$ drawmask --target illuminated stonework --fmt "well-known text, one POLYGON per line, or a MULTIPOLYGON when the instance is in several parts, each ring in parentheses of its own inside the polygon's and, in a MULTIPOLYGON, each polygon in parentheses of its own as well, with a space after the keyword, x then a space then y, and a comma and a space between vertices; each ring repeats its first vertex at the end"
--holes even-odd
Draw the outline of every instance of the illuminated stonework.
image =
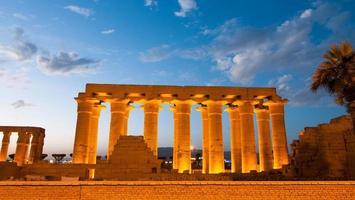
POLYGON ((288 154, 284 118, 284 106, 287 101, 278 96, 275 88, 255 88, 204 86, 174 86, 152 85, 124 85, 102 84, 87 84, 85 92, 80 93, 76 98, 78 105, 77 123, 73 155, 73 163, 96 164, 97 138, 98 119, 103 102, 110 102, 111 112, 109 143, 107 158, 109 159, 120 136, 126 136, 129 112, 132 108, 131 103, 141 103, 144 111, 144 140, 155 156, 157 156, 158 140, 158 117, 161 103, 170 103, 174 116, 173 168, 180 173, 187 172, 191 173, 191 147, 190 117, 192 105, 197 104, 201 105, 198 109, 202 114, 203 138, 202 146, 203 152, 203 173, 215 174, 224 172, 224 152, 222 126, 222 120, 223 108, 230 113, 231 135, 232 172, 240 172, 247 173, 253 170, 262 171, 267 171, 271 169, 278 169, 288 164, 288 154), (257 164, 255 135, 254 130, 254 113, 257 113, 260 156, 260 169, 257 164), (270 128, 269 121, 271 121, 271 132, 270 128), (272 132, 272 140, 269 133, 272 132))
POLYGON ((45 133, 45 129, 37 127, 32 127, 10 126, 0 126, 0 132, 3 132, 3 136, 1 149, 0 156, 0 161, 6 161, 8 154, 8 150, 10 141, 10 137, 12 133, 16 132, 18 133, 18 137, 14 160, 19 166, 23 165, 25 163, 35 163, 41 159, 43 149, 45 133))

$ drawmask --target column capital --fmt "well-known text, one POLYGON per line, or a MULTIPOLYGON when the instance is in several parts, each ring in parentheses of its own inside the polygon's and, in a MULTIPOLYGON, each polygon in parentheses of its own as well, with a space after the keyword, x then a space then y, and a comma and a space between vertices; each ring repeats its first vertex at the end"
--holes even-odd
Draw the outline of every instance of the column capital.
POLYGON ((116 103, 129 104, 130 100, 131 99, 123 98, 109 98, 111 99, 107 99, 107 103, 108 102, 111 104, 116 103))
POLYGON ((10 137, 12 133, 11 131, 2 131, 3 133, 3 138, 8 137, 10 137))
POLYGON ((92 117, 99 117, 101 110, 105 109, 107 107, 105 106, 100 104, 96 104, 93 106, 92 113, 92 117))
POLYGON ((231 112, 229 113, 239 111, 239 107, 235 105, 229 105, 228 107, 223 110, 226 112, 231 112))
POLYGON ((212 114, 222 114, 222 106, 226 103, 223 101, 219 101, 209 100, 204 102, 207 106, 208 113, 209 115, 212 114))
POLYGON ((249 104, 249 103, 253 105, 259 104, 260 102, 259 100, 251 99, 239 99, 241 100, 237 100, 233 102, 232 101, 232 105, 236 105, 240 107, 241 106, 245 104, 249 104))
POLYGON ((191 104, 189 105, 194 104, 194 101, 192 100, 174 100, 170 102, 176 105, 175 106, 179 104, 191 104))
POLYGON ((207 112, 207 106, 203 104, 200 105, 200 106, 196 108, 196 111, 201 112, 207 112))
POLYGON ((169 110, 173 111, 171 112, 176 112, 176 106, 174 105, 170 105, 169 108, 169 110))
POLYGON ((140 106, 140 108, 146 112, 159 112, 163 107, 159 104, 161 104, 161 100, 147 100, 145 101, 144 101, 143 105, 140 106))
POLYGON ((239 113, 242 114, 253 114, 254 110, 254 105, 255 101, 248 101, 250 100, 246 101, 246 100, 244 101, 237 101, 237 104, 239 108, 239 113))
POLYGON ((269 111, 269 109, 267 107, 263 106, 257 106, 254 108, 254 112, 257 113, 265 113, 263 112, 268 113, 269 111))
POLYGON ((191 110, 191 106, 193 102, 192 100, 185 100, 181 101, 177 100, 172 101, 174 102, 176 111, 174 111, 178 114, 190 114, 191 110))

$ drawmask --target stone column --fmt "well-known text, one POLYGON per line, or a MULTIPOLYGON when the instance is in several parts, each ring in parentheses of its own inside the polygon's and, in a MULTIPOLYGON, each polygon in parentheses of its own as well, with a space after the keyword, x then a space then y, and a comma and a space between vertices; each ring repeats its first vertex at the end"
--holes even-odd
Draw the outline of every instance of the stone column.
POLYGON ((225 169, 224 168, 224 149, 223 144, 222 121, 222 107, 223 105, 221 101, 211 101, 211 100, 206 102, 208 115, 209 129, 209 173, 212 174, 223 173, 225 169))
POLYGON ((81 98, 77 97, 76 100, 78 104, 77 113, 77 118, 76 131, 73 152, 73 163, 88 163, 88 148, 89 144, 90 126, 91 119, 93 107, 97 100, 96 101, 92 99, 81 98))
POLYGON ((26 132, 19 132, 18 135, 17 145, 16 148, 14 160, 17 164, 19 166, 23 165, 26 162, 26 158, 28 150, 30 139, 30 134, 26 132))
POLYGON ((207 107, 204 105, 202 105, 196 109, 201 112, 202 124, 202 158, 203 156, 202 165, 202 173, 207 174, 209 173, 209 142, 210 144, 209 135, 209 124, 207 107))
POLYGON ((177 136, 178 130, 177 132, 178 128, 177 117, 175 105, 174 106, 170 106, 170 109, 173 113, 174 126, 173 135, 173 169, 178 169, 178 151, 177 152, 178 144, 177 136))
POLYGON ((151 148, 152 151, 155 156, 159 156, 157 151, 158 147, 158 116, 160 108, 160 100, 151 100, 144 102, 142 108, 144 111, 144 139, 147 144, 147 146, 151 148))
POLYGON ((178 168, 178 172, 181 173, 187 171, 191 174, 191 151, 190 147, 191 143, 190 138, 190 121, 191 105, 191 101, 187 100, 185 101, 174 101, 175 105, 176 105, 177 129, 177 143, 178 147, 177 148, 178 168))
POLYGON ((275 102, 271 101, 266 103, 268 104, 265 104, 269 106, 272 128, 272 142, 273 146, 274 164, 273 168, 278 169, 282 168, 283 165, 287 165, 289 163, 288 154, 287 142, 285 126, 284 115, 284 106, 287 102, 287 100, 283 100, 275 102))
POLYGON ((260 172, 264 171, 268 171, 272 169, 273 169, 273 163, 272 152, 271 143, 269 119, 269 112, 267 109, 263 108, 261 109, 255 109, 257 120, 258 131, 259 155, 259 170, 260 172))
POLYGON ((241 143, 242 149, 242 173, 248 173, 252 170, 257 170, 256 148, 255 142, 254 127, 253 107, 252 102, 248 101, 240 101, 239 103, 238 101, 240 115, 241 125, 241 143))
POLYGON ((114 148, 118 140, 120 135, 126 135, 125 130, 125 125, 126 119, 125 121, 126 116, 126 112, 129 101, 129 100, 126 99, 122 100, 117 99, 113 99, 110 103, 111 107, 111 117, 110 126, 109 145, 107 155, 107 159, 108 161, 114 148))
POLYGON ((39 136, 37 152, 35 161, 36 160, 38 160, 38 161, 42 159, 43 148, 44 144, 45 132, 44 128, 43 131, 38 132, 40 133, 39 136))
POLYGON ((128 127, 129 115, 131 110, 134 109, 134 106, 132 106, 128 105, 126 110, 124 122, 124 135, 127 136, 128 134, 128 127))
POLYGON ((39 146, 39 140, 40 136, 38 132, 32 132, 32 136, 30 152, 29 159, 28 158, 29 162, 29 163, 33 163, 37 161, 38 161, 37 158, 37 154, 39 146))
POLYGON ((95 104, 92 109, 92 111, 90 125, 89 138, 88 136, 89 141, 88 144, 89 144, 88 149, 88 164, 96 164, 97 148, 98 135, 98 131, 99 119, 101 110, 105 108, 106 107, 98 104, 95 104))
POLYGON ((230 122, 230 139, 231 159, 231 172, 234 173, 241 173, 242 169, 242 163, 241 142, 241 123, 239 113, 239 108, 235 106, 231 106, 225 110, 229 112, 230 122))
POLYGON ((9 146, 10 140, 11 132, 5 132, 4 130, 3 135, 2 144, 0 154, 0 161, 6 161, 7 159, 9 146))

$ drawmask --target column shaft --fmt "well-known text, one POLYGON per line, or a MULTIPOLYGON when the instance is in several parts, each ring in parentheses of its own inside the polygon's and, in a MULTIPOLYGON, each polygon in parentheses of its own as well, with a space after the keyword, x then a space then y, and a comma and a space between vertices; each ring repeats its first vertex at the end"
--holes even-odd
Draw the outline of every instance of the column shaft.
POLYGON ((177 128, 177 139, 178 143, 177 154, 178 162, 177 160, 178 166, 178 172, 181 173, 187 171, 191 174, 191 152, 190 148, 191 144, 190 139, 190 121, 191 105, 190 101, 176 101, 176 106, 177 128))
POLYGON ((126 112, 129 100, 113 100, 111 103, 111 117, 110 126, 109 145, 107 155, 107 160, 109 159, 112 152, 118 140, 120 135, 126 135, 125 129, 126 117, 126 112))
POLYGON ((242 167, 242 163, 241 142, 241 123, 239 113, 239 108, 235 107, 229 107, 229 108, 225 110, 229 112, 230 120, 230 136, 231 162, 231 172, 234 173, 241 173, 242 167))
POLYGON ((89 143, 88 150, 88 164, 96 164, 97 151, 97 147, 98 143, 97 144, 98 138, 98 129, 100 113, 104 106, 98 105, 94 105, 92 109, 92 114, 91 116, 89 137, 88 138, 89 140, 88 145, 89 143))
POLYGON ((124 127, 124 135, 126 135, 127 137, 128 133, 128 124, 130 111, 135 107, 131 106, 127 106, 126 113, 125 112, 124 127))
POLYGON ((272 169, 273 169, 273 162, 272 153, 271 142, 270 131, 269 118, 269 114, 268 110, 264 109, 256 109, 256 113, 258 129, 259 157, 259 171, 268 171, 272 169))
POLYGON ((287 165, 289 163, 288 154, 287 142, 285 126, 284 115, 284 102, 280 102, 272 103, 270 101, 269 106, 272 128, 272 142, 273 146, 274 164, 274 169, 278 169, 282 168, 283 165, 287 165))
POLYGON ((148 146, 149 147, 150 147, 152 151, 155 156, 158 156, 157 147, 158 149, 158 115, 160 107, 160 101, 158 100, 152 100, 150 101, 146 101, 143 106, 144 114, 144 139, 148 146))
POLYGON ((202 155, 203 159, 202 162, 202 173, 207 174, 209 173, 209 145, 210 141, 209 136, 209 122, 208 111, 206 106, 202 106, 197 109, 197 110, 201 112, 202 124, 202 155))
POLYGON ((257 170, 256 148, 255 141, 253 110, 253 106, 251 102, 247 101, 242 101, 239 105, 240 116, 241 122, 241 133, 242 155, 242 173, 248 173, 252 170, 257 170))
POLYGON ((30 140, 30 134, 26 132, 19 132, 18 135, 17 145, 16 148, 14 160, 17 164, 19 166, 23 165, 26 161, 27 151, 28 153, 28 148, 30 140))
POLYGON ((88 163, 88 148, 89 144, 90 126, 92 111, 95 102, 91 100, 92 101, 85 99, 81 99, 77 98, 78 106, 77 113, 77 117, 76 132, 73 151, 73 163, 88 163))
POLYGON ((223 144, 222 121, 222 103, 217 101, 208 101, 207 104, 208 115, 209 131, 209 173, 212 174, 223 173, 224 171, 224 149, 223 144))
POLYGON ((39 132, 33 132, 32 135, 31 145, 29 159, 28 158, 29 162, 29 163, 33 163, 37 161, 37 153, 39 146, 39 137, 40 137, 38 133, 39 132))
POLYGON ((171 106, 170 109, 173 113, 174 126, 173 135, 173 169, 178 169, 178 161, 177 163, 178 159, 177 157, 178 150, 177 152, 178 144, 177 133, 178 133, 177 129, 178 129, 177 117, 176 110, 175 106, 171 106))
POLYGON ((10 141, 11 132, 3 132, 3 136, 1 149, 0 154, 0 161, 6 161, 8 154, 9 145, 10 141))
POLYGON ((39 141, 38 145, 37 152, 35 160, 40 161, 42 158, 43 149, 44 143, 45 133, 43 129, 43 132, 40 132, 39 137, 39 141))

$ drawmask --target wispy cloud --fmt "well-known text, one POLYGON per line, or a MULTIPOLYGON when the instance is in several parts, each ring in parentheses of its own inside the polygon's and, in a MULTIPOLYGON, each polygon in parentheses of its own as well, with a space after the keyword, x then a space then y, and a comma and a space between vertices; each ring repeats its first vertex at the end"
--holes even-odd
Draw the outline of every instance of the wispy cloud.
POLYGON ((115 29, 109 29, 101 31, 102 34, 107 34, 105 35, 111 34, 115 32, 115 29))
POLYGON ((144 0, 144 5, 148 7, 153 7, 158 5, 158 4, 157 0, 144 0))
POLYGON ((173 54, 174 50, 168 45, 165 44, 157 47, 154 47, 145 51, 140 53, 140 57, 139 57, 142 62, 158 62, 167 58, 173 54))
POLYGON ((99 60, 89 59, 91 58, 80 57, 77 53, 71 52, 61 52, 57 55, 51 56, 47 56, 41 55, 37 57, 37 61, 38 67, 40 70, 46 74, 53 75, 60 75, 71 74, 86 73, 95 71, 96 68, 100 61, 99 60))
POLYGON ((13 13, 13 17, 14 17, 21 20, 26 21, 31 20, 29 19, 33 18, 33 16, 25 15, 21 13, 13 13))
POLYGON ((11 88, 15 88, 24 89, 28 87, 31 82, 27 76, 23 69, 17 70, 13 69, 9 70, 11 69, 0 68, 0 84, 4 87, 11 88))
POLYGON ((9 44, 0 44, 0 56, 4 59, 6 59, 18 61, 23 61, 31 59, 37 52, 38 48, 35 44, 27 40, 24 36, 24 30, 21 28, 16 27, 13 31, 14 35, 13 41, 9 44))
POLYGON ((194 0, 178 0, 178 2, 180 6, 180 11, 176 11, 174 14, 178 17, 186 17, 186 15, 187 13, 193 11, 191 10, 196 10, 198 8, 197 5, 196 1, 194 0))
POLYGON ((87 17, 91 16, 93 14, 93 10, 92 10, 88 8, 80 7, 76 5, 69 5, 65 7, 64 8, 66 9, 77 14, 87 17))
POLYGON ((30 107, 35 105, 28 103, 27 103, 23 100, 21 99, 19 100, 18 100, 12 103, 11 106, 15 109, 17 109, 25 107, 30 107))

